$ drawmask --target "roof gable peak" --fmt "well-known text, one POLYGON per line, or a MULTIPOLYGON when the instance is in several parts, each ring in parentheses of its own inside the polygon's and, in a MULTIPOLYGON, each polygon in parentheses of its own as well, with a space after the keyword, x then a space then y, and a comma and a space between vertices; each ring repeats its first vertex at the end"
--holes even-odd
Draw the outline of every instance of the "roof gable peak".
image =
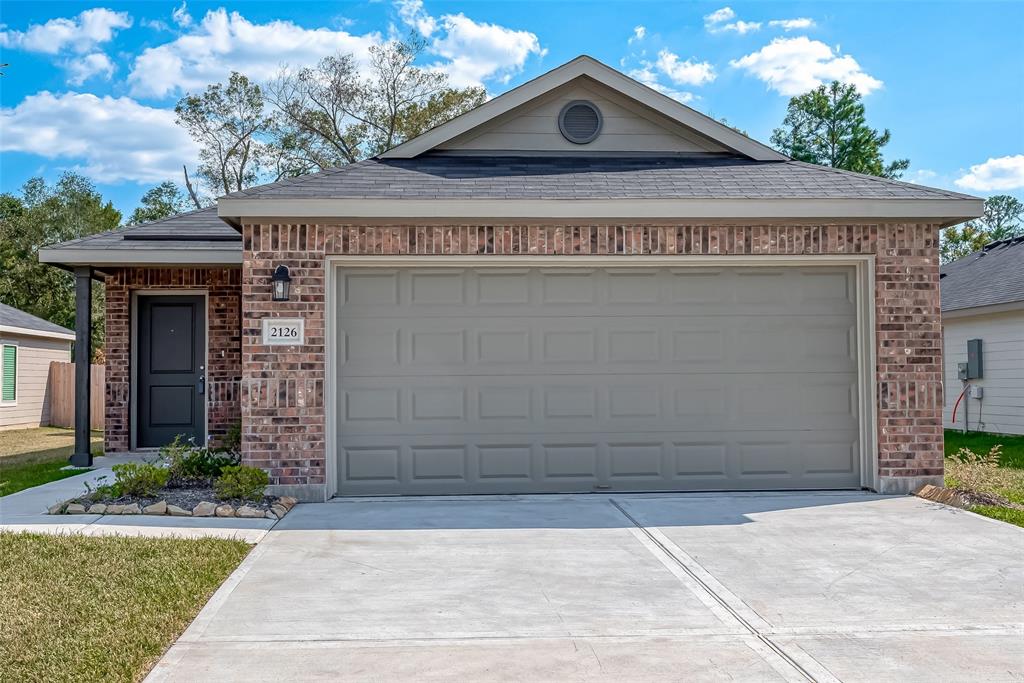
POLYGON ((470 136, 471 132, 491 124, 494 120, 511 112, 529 108, 532 103, 575 81, 581 82, 592 81, 654 117, 662 119, 686 129, 690 134, 678 134, 680 138, 691 137, 698 146, 704 145, 709 148, 722 148, 732 153, 763 161, 788 159, 785 155, 657 91, 587 55, 580 55, 574 59, 398 146, 382 154, 382 158, 412 158, 450 143, 455 139, 470 136))

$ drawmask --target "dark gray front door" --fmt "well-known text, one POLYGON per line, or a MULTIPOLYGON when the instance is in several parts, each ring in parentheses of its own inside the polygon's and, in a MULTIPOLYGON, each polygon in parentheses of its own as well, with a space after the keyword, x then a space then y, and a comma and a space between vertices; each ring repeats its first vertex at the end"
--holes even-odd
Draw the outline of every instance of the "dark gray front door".
POLYGON ((138 300, 138 376, 137 397, 138 447, 157 447, 167 444, 180 434, 202 444, 205 438, 205 309, 203 296, 140 296, 138 300))

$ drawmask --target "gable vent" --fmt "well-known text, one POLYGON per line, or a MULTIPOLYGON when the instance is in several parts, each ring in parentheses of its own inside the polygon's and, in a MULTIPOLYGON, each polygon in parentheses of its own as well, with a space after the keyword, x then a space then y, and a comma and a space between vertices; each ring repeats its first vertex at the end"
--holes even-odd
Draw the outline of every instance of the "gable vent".
POLYGON ((576 144, 585 144, 594 140, 600 132, 603 120, 600 111, 593 103, 583 100, 578 100, 567 103, 560 112, 558 122, 561 133, 569 141, 576 144))

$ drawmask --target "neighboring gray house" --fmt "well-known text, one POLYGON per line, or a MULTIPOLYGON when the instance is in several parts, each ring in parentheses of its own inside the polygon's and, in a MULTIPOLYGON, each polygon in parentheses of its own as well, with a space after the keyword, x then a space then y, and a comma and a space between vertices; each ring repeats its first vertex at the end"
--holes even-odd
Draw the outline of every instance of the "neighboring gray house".
POLYGON ((1024 435, 1024 236, 989 243, 981 250, 941 267, 941 299, 944 328, 945 374, 945 403, 943 421, 946 428, 963 428, 965 408, 971 430, 1024 435), (981 389, 982 397, 973 399, 969 392, 961 401, 955 424, 952 420, 953 407, 964 388, 958 376, 958 363, 967 362, 967 343, 968 339, 980 339, 982 350, 982 378, 969 380, 981 389))
POLYGON ((50 397, 47 390, 50 362, 55 361, 66 362, 70 361, 71 345, 75 335, 72 331, 4 304, 0 304, 0 430, 35 427, 50 424, 50 397))

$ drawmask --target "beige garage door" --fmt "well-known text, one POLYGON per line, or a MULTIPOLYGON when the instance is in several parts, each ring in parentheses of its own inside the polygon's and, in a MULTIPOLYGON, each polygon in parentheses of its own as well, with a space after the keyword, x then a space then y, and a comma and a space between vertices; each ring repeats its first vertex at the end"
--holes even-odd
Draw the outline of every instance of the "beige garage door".
POLYGON ((340 268, 337 280, 337 440, 339 491, 341 495, 825 488, 855 487, 860 485, 854 273, 853 268, 340 268))

